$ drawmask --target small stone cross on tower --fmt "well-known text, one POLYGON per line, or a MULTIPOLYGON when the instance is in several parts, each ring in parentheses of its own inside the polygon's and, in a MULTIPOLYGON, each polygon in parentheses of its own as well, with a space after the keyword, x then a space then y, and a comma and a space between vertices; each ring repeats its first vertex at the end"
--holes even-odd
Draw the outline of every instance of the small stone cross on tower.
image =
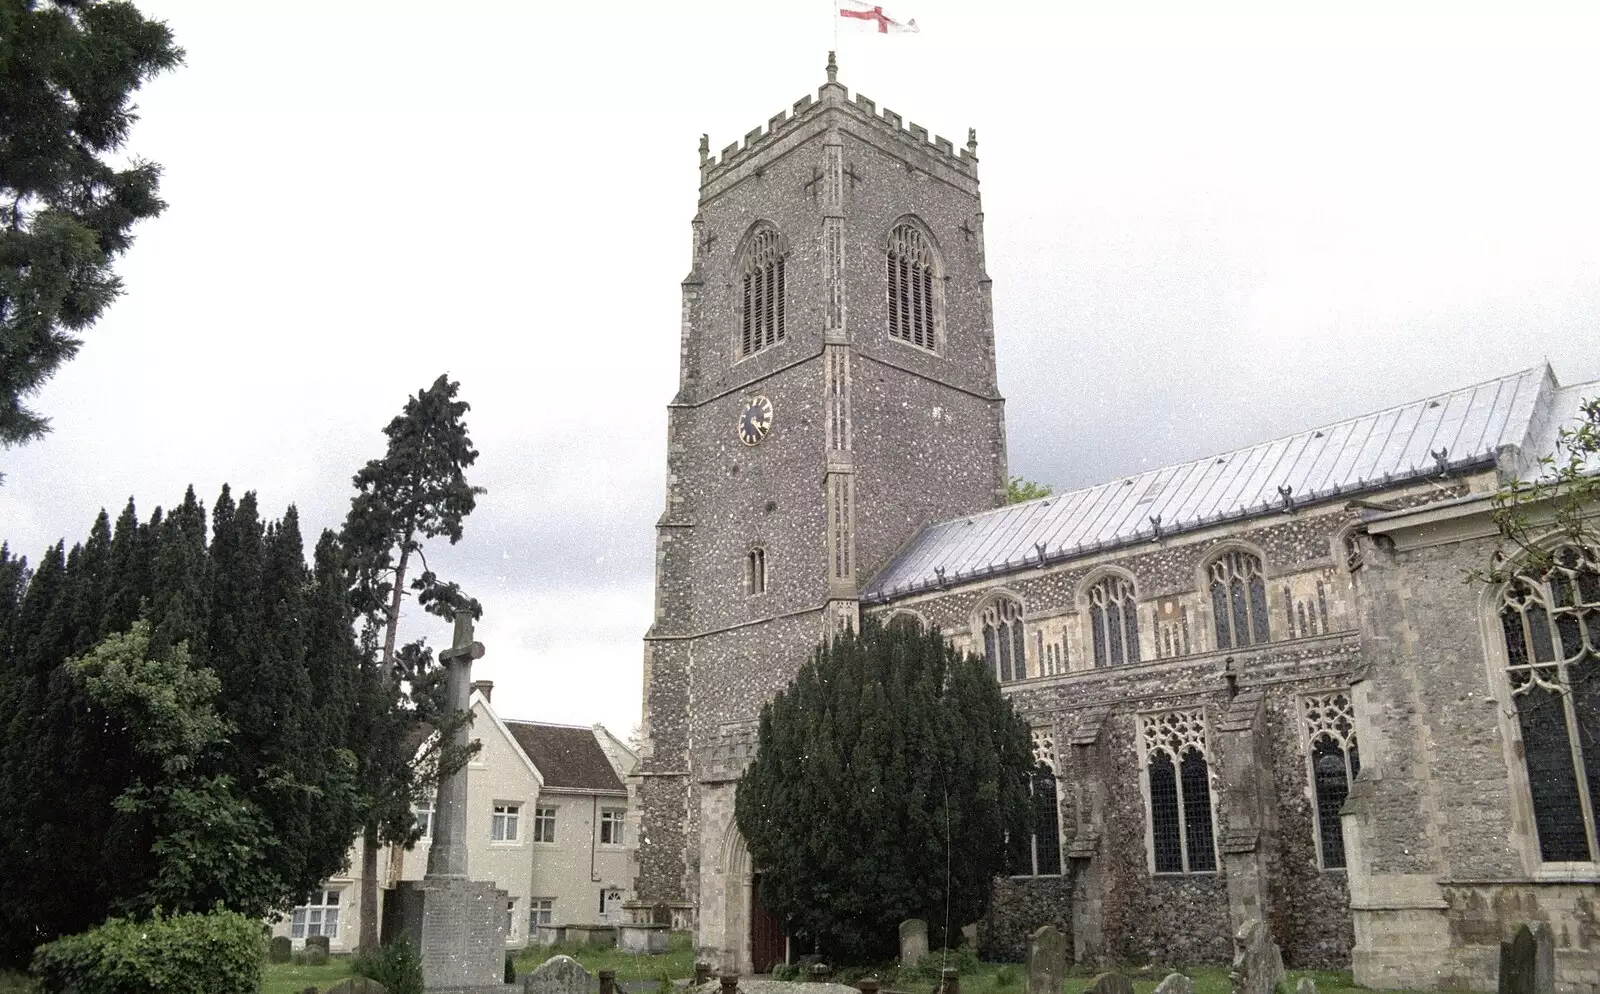
MULTIPOLYGON (((433 815, 433 837, 428 856, 427 877, 468 877, 466 829, 468 798, 468 771, 463 768, 440 780, 433 815)), ((455 612, 453 645, 439 653, 439 660, 445 669, 446 712, 456 718, 451 735, 451 745, 464 750, 469 744, 470 727, 462 713, 469 710, 472 662, 485 654, 484 646, 473 639, 473 620, 470 610, 462 609, 455 612)))

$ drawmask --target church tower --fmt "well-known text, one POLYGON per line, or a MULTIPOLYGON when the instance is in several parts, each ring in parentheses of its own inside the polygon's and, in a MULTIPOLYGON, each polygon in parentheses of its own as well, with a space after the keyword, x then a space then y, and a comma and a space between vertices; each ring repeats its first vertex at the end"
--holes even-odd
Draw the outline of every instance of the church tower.
POLYGON ((829 632, 859 623, 858 592, 923 525, 998 506, 1007 481, 1002 397, 997 390, 989 276, 986 272, 974 132, 962 150, 838 83, 831 53, 824 85, 714 157, 702 137, 700 195, 683 295, 679 385, 668 411, 667 504, 658 524, 654 623, 645 638, 643 752, 635 785, 640 816, 638 899, 697 922, 699 952, 723 970, 769 969, 751 862, 733 822, 734 782, 754 752, 758 712, 829 632))

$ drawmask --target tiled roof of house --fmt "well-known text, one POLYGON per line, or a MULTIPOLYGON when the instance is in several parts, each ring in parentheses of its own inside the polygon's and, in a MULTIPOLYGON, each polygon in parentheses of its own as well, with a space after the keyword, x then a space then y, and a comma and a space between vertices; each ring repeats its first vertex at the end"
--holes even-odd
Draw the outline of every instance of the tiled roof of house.
POLYGON ((573 789, 624 794, 626 790, 590 728, 515 721, 505 721, 506 726, 543 778, 545 790, 573 789))
POLYGON ((1556 423, 1573 415, 1579 394, 1600 392, 1600 383, 1561 388, 1547 364, 1496 379, 1226 453, 1048 497, 930 525, 917 535, 872 582, 862 599, 880 602, 930 588, 1009 572, 1152 539, 1158 526, 1164 535, 1282 510, 1287 499, 1298 505, 1371 490, 1440 472, 1491 464, 1506 444, 1519 447, 1514 471, 1525 474, 1553 440, 1556 423))

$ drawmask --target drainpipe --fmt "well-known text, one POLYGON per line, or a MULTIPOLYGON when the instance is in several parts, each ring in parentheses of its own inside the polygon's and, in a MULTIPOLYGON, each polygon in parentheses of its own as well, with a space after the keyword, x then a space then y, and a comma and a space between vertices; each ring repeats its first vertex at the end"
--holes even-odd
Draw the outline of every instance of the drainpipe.
POLYGON ((594 795, 592 799, 591 840, 590 848, 591 854, 591 883, 600 882, 600 878, 596 871, 596 853, 599 832, 598 813, 598 796, 594 795))

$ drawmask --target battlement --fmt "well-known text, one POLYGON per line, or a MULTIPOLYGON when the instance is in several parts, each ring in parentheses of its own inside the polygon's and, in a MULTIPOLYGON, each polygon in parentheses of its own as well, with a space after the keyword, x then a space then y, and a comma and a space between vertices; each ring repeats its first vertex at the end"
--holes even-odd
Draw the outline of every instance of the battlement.
POLYGON ((941 157, 953 168, 967 176, 976 177, 976 130, 969 130, 967 147, 957 150, 952 141, 941 136, 930 136, 928 129, 913 122, 904 122, 901 115, 887 108, 880 111, 872 99, 858 92, 852 98, 848 90, 830 79, 815 100, 809 93, 793 103, 791 110, 783 110, 769 118, 765 128, 758 127, 747 132, 742 141, 729 144, 716 156, 710 155, 709 137, 703 136, 700 145, 702 185, 717 178, 746 160, 749 155, 771 144, 778 136, 792 130, 828 105, 827 93, 831 88, 839 93, 838 106, 851 108, 889 129, 903 140, 921 146, 923 151, 941 157))

